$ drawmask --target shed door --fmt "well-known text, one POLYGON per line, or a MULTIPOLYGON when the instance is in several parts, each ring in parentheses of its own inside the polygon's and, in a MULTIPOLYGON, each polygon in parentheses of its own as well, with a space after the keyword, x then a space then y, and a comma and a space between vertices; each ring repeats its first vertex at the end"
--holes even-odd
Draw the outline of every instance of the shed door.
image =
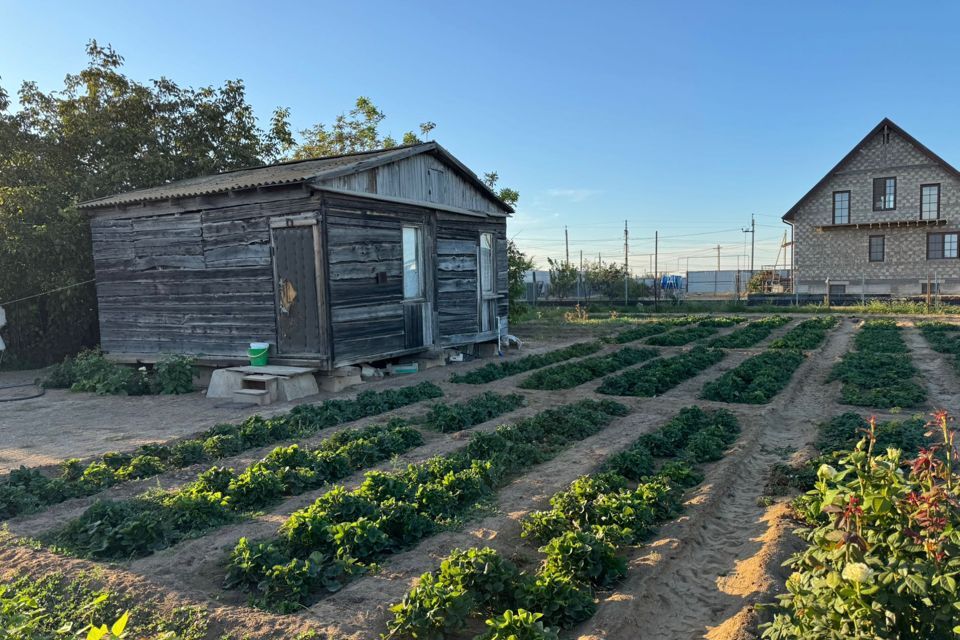
POLYGON ((321 354, 321 319, 325 314, 321 308, 318 293, 319 238, 317 220, 301 219, 280 220, 276 222, 286 222, 291 226, 275 226, 272 230, 278 337, 278 352, 282 354, 321 354))

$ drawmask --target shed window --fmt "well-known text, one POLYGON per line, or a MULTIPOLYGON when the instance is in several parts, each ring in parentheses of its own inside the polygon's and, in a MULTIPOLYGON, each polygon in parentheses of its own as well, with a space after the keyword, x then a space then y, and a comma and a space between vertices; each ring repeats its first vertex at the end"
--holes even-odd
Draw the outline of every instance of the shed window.
POLYGON ((949 259, 958 257, 958 235, 955 231, 954 233, 932 233, 927 235, 927 259, 949 259))
POLYGON ((873 211, 892 210, 896 208, 896 177, 884 177, 873 179, 873 211))
POLYGON ((833 224, 846 224, 850 222, 850 191, 839 191, 833 193, 833 224))
POLYGON ((927 184, 921 186, 921 201, 920 220, 929 220, 938 219, 940 215, 940 184, 927 184))
POLYGON ((480 273, 482 293, 492 293, 494 289, 493 240, 493 233, 480 233, 480 273))
POLYGON ((411 299, 422 298, 424 288, 422 266, 422 251, 421 228, 413 226, 404 226, 402 230, 403 276, 403 290, 405 299, 411 299))
POLYGON ((869 262, 884 262, 885 246, 885 236, 881 235, 869 236, 869 262))

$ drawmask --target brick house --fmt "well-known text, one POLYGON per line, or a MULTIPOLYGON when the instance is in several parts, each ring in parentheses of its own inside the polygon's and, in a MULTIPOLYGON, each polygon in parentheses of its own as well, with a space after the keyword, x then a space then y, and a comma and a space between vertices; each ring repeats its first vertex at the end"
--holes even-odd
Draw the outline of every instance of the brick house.
POLYGON ((958 250, 958 235, 960 228, 960 172, 888 119, 884 119, 782 217, 792 228, 794 255, 794 276, 798 294, 824 294, 829 289, 831 294, 888 294, 894 296, 914 296, 926 293, 928 281, 932 292, 960 295, 960 254, 958 250))

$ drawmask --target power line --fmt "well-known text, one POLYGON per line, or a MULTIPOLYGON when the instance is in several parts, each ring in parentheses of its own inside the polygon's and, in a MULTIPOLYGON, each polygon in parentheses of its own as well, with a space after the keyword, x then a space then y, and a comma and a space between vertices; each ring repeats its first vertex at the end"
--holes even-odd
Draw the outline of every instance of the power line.
POLYGON ((95 279, 90 279, 82 282, 75 283, 47 291, 0 303, 0 306, 4 306, 47 295, 82 285, 91 283, 95 281, 95 279))

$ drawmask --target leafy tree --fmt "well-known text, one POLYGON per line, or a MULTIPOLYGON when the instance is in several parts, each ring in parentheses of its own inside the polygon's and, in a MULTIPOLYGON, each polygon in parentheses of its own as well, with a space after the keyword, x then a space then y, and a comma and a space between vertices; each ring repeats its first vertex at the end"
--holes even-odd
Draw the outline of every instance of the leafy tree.
POLYGON ((525 296, 524 274, 534 267, 533 261, 524 254, 511 239, 507 246, 508 262, 508 272, 509 314, 510 318, 515 319, 526 309, 525 296))
MULTIPOLYGON (((88 222, 73 206, 80 201, 179 179, 257 164, 279 157, 292 140, 285 133, 285 110, 276 111, 269 133, 259 130, 241 80, 229 81, 220 87, 184 88, 165 78, 141 84, 122 74, 123 58, 111 48, 92 41, 87 45, 88 65, 79 73, 67 75, 62 90, 43 94, 34 82, 24 82, 18 93, 19 111, 11 111, 8 93, 0 89, 0 273, 16 276, 0 278, 0 304, 93 279, 88 222)), ((8 305, 10 349, 24 364, 46 362, 96 342, 97 331, 95 293, 91 283, 8 305)))
POLYGON ((566 261, 555 260, 548 257, 550 284, 550 289, 554 296, 561 300, 569 296, 576 288, 578 277, 578 271, 574 265, 566 261))
MULTIPOLYGON (((123 74, 123 58, 111 47, 92 41, 87 45, 88 65, 78 73, 67 75, 62 89, 44 94, 34 82, 24 82, 18 92, 19 110, 12 110, 9 94, 0 86, 0 275, 0 304, 6 304, 8 323, 4 336, 13 359, 24 365, 44 364, 97 343, 98 333, 90 232, 87 218, 76 210, 77 202, 172 181, 291 158, 304 158, 396 146, 396 140, 378 132, 385 115, 369 98, 359 97, 353 109, 337 117, 331 125, 319 124, 302 133, 300 141, 291 133, 288 108, 275 109, 265 131, 259 125, 241 80, 229 80, 221 85, 187 89, 164 77, 142 83, 123 74)), ((410 130, 401 137, 404 144, 416 143, 431 133, 437 124, 424 121, 418 135, 410 130)), ((500 189, 500 194, 513 205, 519 196, 514 189, 500 189)))

